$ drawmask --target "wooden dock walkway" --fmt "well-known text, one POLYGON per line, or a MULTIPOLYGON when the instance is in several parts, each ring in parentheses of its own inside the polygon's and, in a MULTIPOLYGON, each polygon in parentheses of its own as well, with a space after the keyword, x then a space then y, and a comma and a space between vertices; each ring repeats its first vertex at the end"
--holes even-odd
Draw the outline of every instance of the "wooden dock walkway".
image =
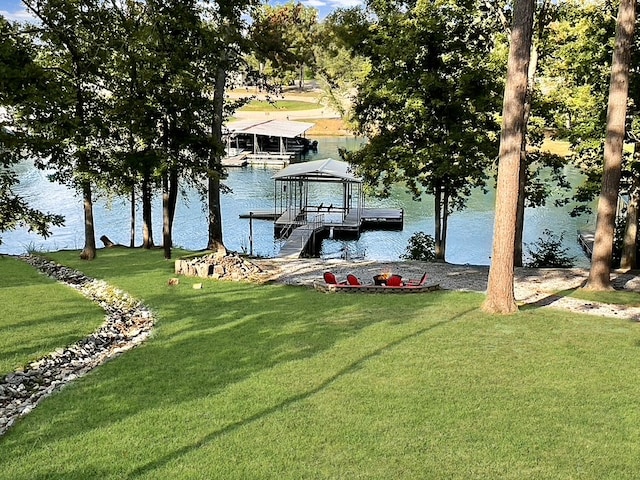
POLYGON ((591 258, 593 253, 593 247, 595 240, 595 232, 586 230, 578 231, 578 241, 588 258, 591 258))
POLYGON ((343 217, 342 212, 333 213, 329 210, 325 213, 316 213, 310 221, 304 221, 305 212, 297 209, 286 211, 275 220, 274 226, 277 236, 288 237, 277 256, 277 258, 299 258, 308 248, 309 242, 315 239, 316 235, 328 230, 330 237, 341 234, 355 236, 359 236, 361 230, 366 228, 395 229, 401 230, 403 226, 403 210, 397 209, 366 208, 361 210, 359 221, 357 211, 353 210, 343 217))
POLYGON ((295 228, 282 246, 276 258, 288 258, 292 259, 296 258, 300 258, 301 254, 306 250, 309 243, 319 231, 324 230, 324 225, 305 224, 305 225, 295 228))
POLYGON ((374 228, 395 228, 402 229, 403 225, 403 221, 404 211, 401 209, 367 208, 363 208, 361 218, 363 228, 371 227, 374 228))
POLYGON ((223 157, 221 161, 221 165, 225 167, 242 167, 247 165, 247 157, 249 154, 249 152, 243 152, 237 155, 227 156, 223 157))
POLYGON ((243 213, 239 215, 239 219, 250 219, 250 218, 258 220, 276 220, 279 215, 272 210, 255 210, 247 213, 243 213))
POLYGON ((280 167, 288 165, 295 156, 295 152, 290 152, 283 154, 264 152, 255 154, 248 151, 234 155, 222 157, 221 164, 224 167, 243 167, 247 165, 275 166, 280 167))

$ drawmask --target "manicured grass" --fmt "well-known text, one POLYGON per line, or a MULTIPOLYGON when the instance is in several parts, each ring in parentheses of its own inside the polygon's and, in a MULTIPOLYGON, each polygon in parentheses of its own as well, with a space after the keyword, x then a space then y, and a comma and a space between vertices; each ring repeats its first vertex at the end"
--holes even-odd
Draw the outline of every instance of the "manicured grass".
POLYGON ((104 311, 83 298, 80 294, 40 274, 27 264, 15 258, 0 255, 0 333, 0 376, 7 374, 56 349, 73 343, 98 328, 104 320, 104 311))
POLYGON ((315 103, 293 100, 280 100, 272 103, 266 101, 254 100, 241 108, 240 111, 298 111, 309 110, 319 108, 319 104, 315 103))
POLYGON ((174 267, 157 252, 122 250, 100 251, 97 260, 85 264, 76 259, 77 253, 57 253, 54 258, 114 284, 151 305, 159 320, 155 335, 148 343, 110 362, 43 403, 0 440, 0 478, 23 479, 43 478, 372 479, 461 478, 496 479, 635 478, 640 470, 640 368, 640 325, 630 322, 533 308, 510 317, 490 317, 479 311, 480 294, 443 292, 415 295, 356 295, 324 294, 302 287, 205 281, 202 291, 190 287, 199 280, 182 278, 177 288, 166 285, 174 267))
POLYGON ((559 155, 563 157, 569 156, 573 153, 571 150, 571 146, 569 142, 565 140, 561 140, 546 138, 540 148, 540 150, 559 155))
POLYGON ((572 297, 588 301, 629 306, 640 306, 640 294, 635 292, 623 291, 595 292, 579 289, 573 289, 559 292, 559 295, 572 297))

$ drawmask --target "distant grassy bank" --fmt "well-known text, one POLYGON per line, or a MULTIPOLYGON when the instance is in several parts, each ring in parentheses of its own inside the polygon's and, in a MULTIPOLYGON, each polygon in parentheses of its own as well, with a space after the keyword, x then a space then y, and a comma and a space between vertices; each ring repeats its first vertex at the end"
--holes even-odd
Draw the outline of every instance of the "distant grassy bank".
MULTIPOLYGON (((328 295, 305 287, 252 284, 181 278, 178 287, 166 284, 173 275, 173 263, 163 260, 161 252, 124 249, 101 250, 95 262, 81 262, 77 252, 54 253, 51 258, 114 284, 148 304, 159 321, 154 335, 145 345, 111 361, 43 403, 0 440, 0 479, 58 478, 75 479, 169 478, 245 479, 356 478, 383 479, 449 478, 632 479, 640 468, 640 411, 636 407, 640 392, 640 325, 632 322, 533 308, 508 317, 486 316, 479 309, 482 294, 447 292, 412 295, 328 295), (201 290, 191 288, 196 281, 204 283, 201 290)), ((58 286, 50 282, 40 296, 59 297, 58 286)), ((11 290, 4 296, 19 304, 20 290, 11 290)), ((88 302, 77 314, 94 310, 88 302)), ((36 283, 29 277, 25 287, 36 283)))
POLYGON ((282 111, 298 111, 309 110, 322 107, 316 103, 293 100, 279 100, 272 102, 257 100, 253 100, 246 105, 239 109, 239 111, 265 112, 282 111))

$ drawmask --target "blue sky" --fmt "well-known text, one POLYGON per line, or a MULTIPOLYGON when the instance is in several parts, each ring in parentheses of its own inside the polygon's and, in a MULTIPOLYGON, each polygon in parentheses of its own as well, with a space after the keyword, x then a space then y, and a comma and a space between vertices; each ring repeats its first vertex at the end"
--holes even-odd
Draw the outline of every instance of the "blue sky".
MULTIPOLYGON (((337 8, 342 8, 351 7, 362 3, 362 0, 303 0, 302 3, 308 6, 318 9, 321 20, 329 13, 337 8)), ((12 20, 23 20, 29 18, 20 0, 0 0, 0 15, 1 15, 12 20)), ((277 0, 272 3, 286 3, 286 0, 277 0)))
POLYGON ((27 18, 24 8, 20 0, 0 0, 0 15, 11 20, 23 20, 27 18))

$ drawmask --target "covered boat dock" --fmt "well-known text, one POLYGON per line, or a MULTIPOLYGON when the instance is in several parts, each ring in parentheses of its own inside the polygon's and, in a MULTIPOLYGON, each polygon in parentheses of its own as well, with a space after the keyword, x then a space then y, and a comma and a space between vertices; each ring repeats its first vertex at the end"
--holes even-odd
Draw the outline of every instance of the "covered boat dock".
POLYGON ((227 154, 222 162, 223 166, 243 166, 247 164, 287 165, 297 156, 311 149, 317 149, 317 142, 311 142, 305 137, 306 131, 313 127, 313 123, 283 120, 263 120, 261 121, 241 121, 229 123, 225 126, 226 146, 227 154))
POLYGON ((275 187, 274 230, 276 237, 287 239, 280 252, 279 257, 299 257, 303 254, 313 252, 319 245, 318 238, 358 238, 364 228, 378 228, 403 230, 403 211, 399 209, 364 208, 365 199, 362 179, 356 176, 348 163, 332 159, 291 164, 274 175, 275 187), (332 184, 334 190, 318 186, 332 184))

